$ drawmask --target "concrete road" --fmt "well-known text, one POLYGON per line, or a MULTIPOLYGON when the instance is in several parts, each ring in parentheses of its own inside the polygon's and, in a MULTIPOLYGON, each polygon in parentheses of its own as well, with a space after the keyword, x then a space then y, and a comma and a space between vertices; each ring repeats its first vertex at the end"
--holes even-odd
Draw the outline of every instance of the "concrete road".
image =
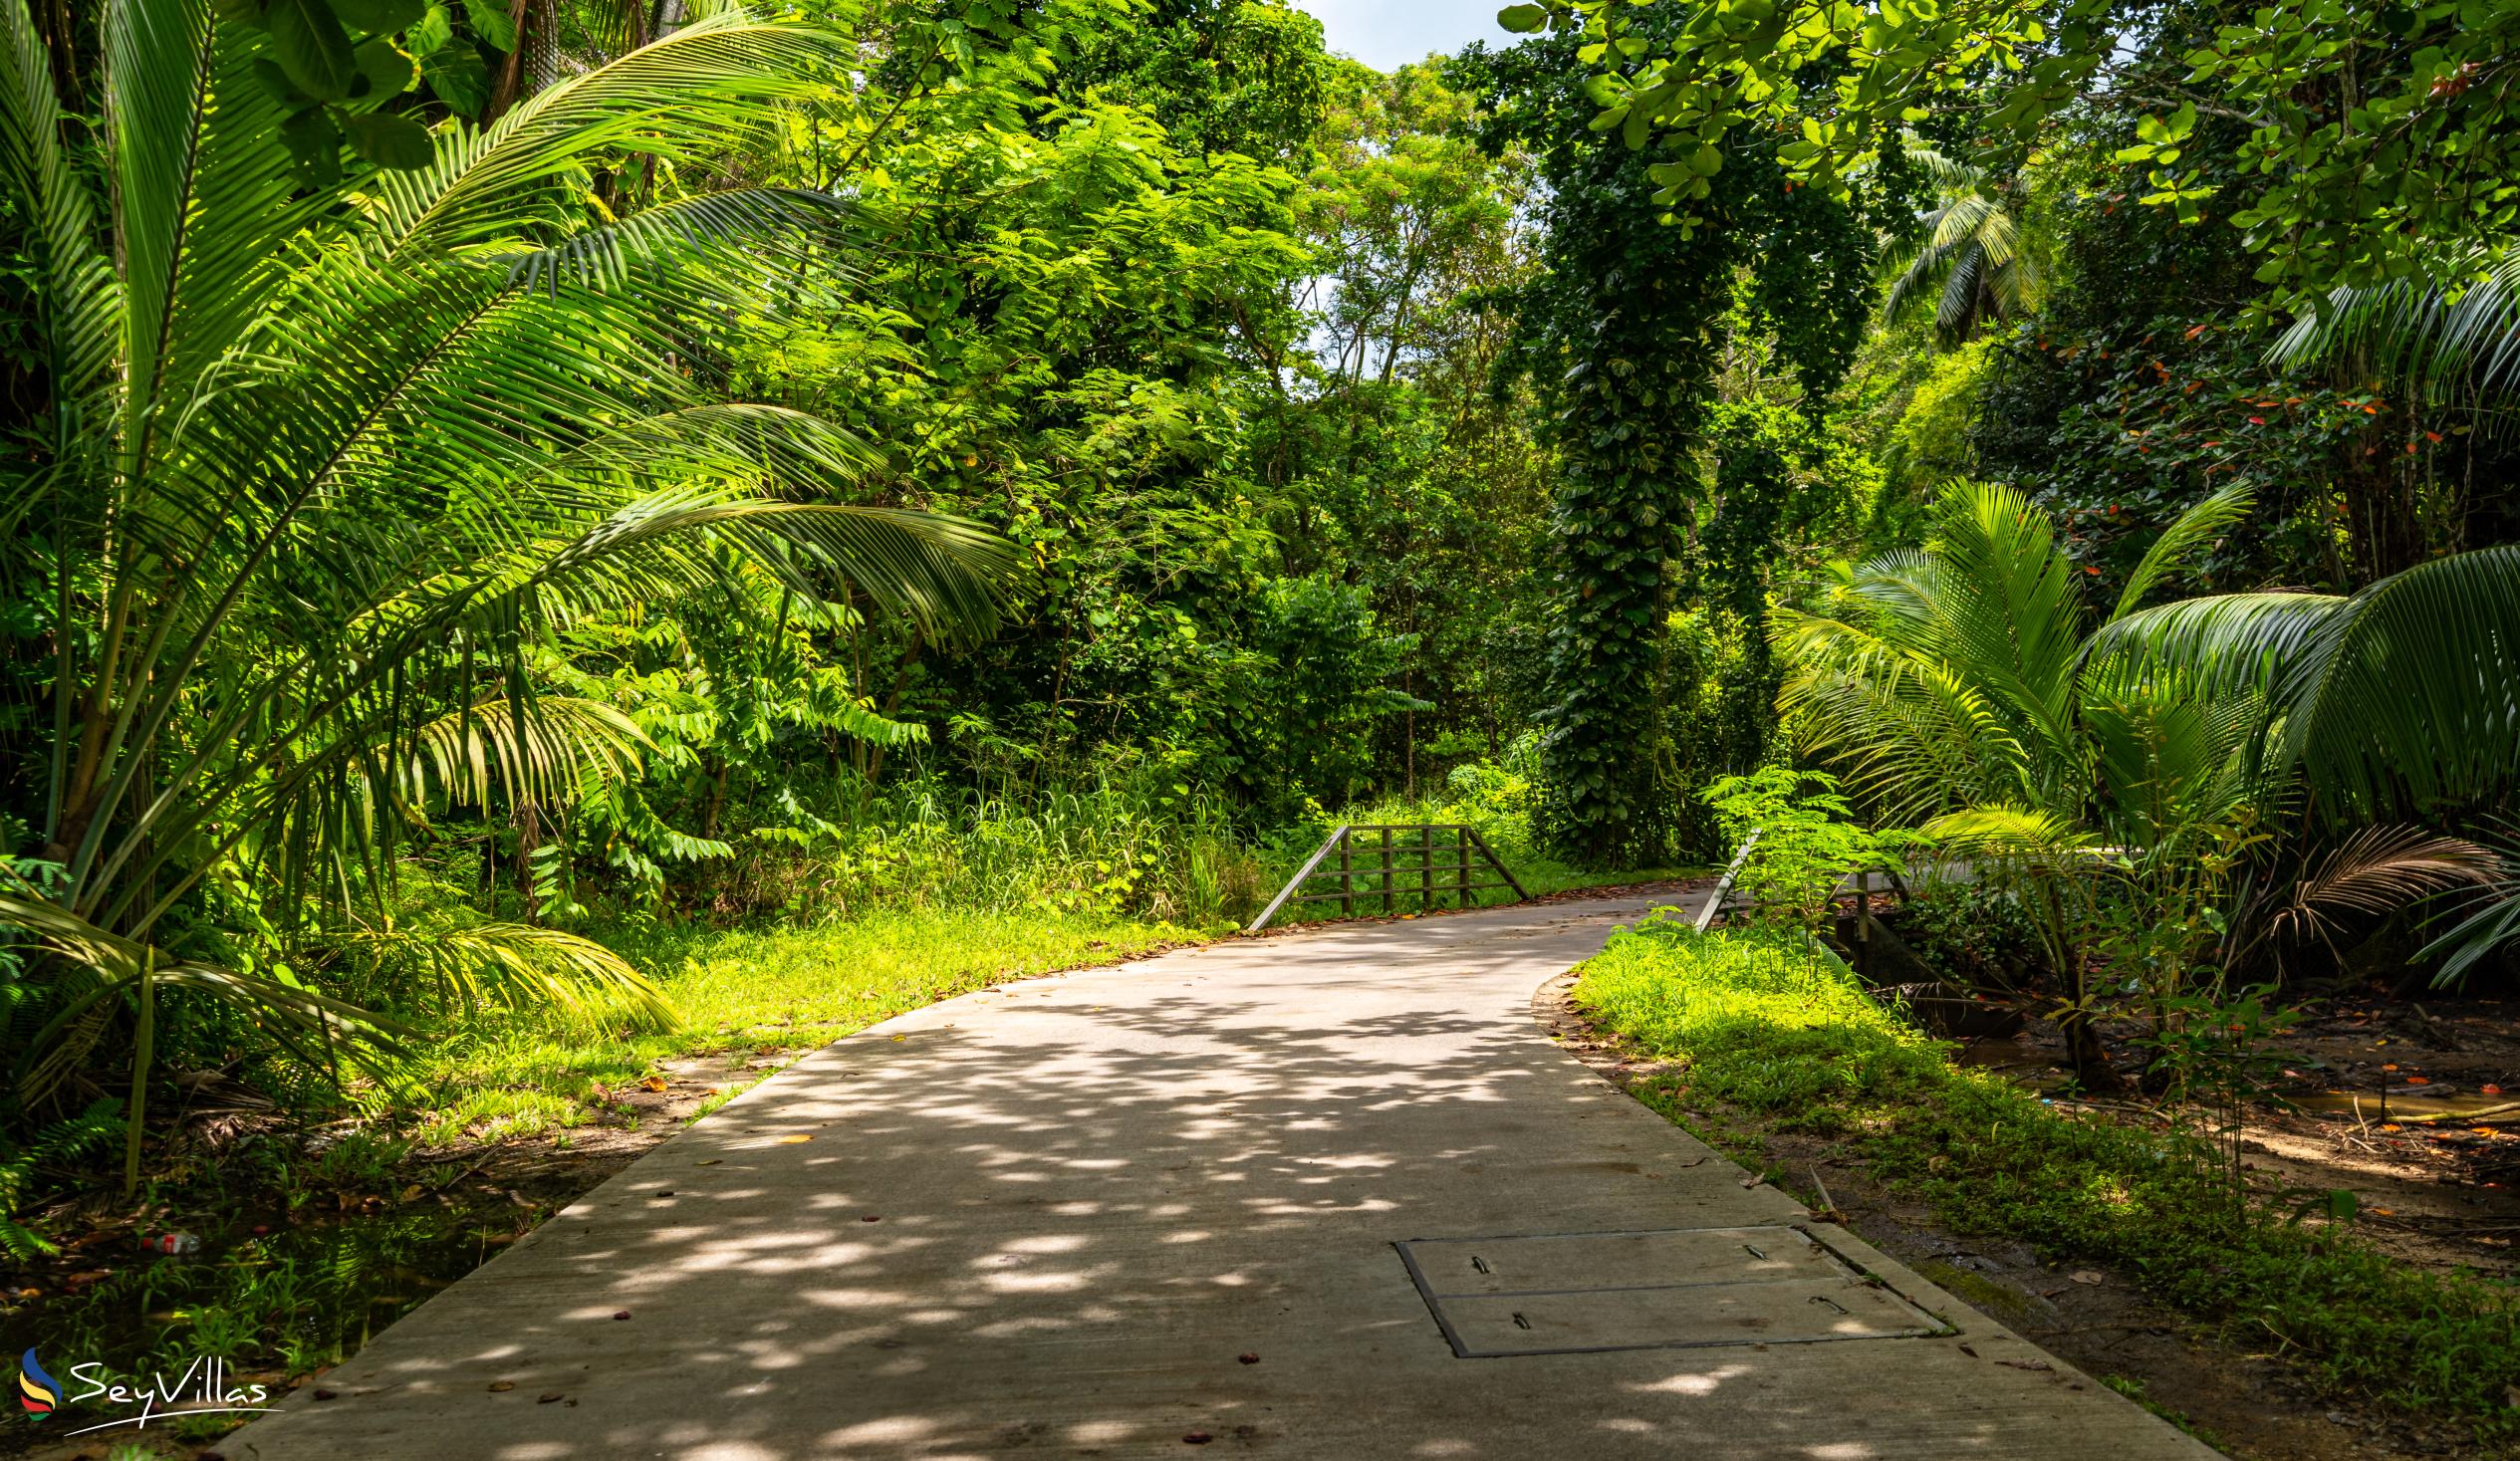
POLYGON ((689 1129, 395 1326, 323 1381, 220 1446, 230 1461, 905 1458, 1255 1455, 1315 1458, 1898 1458, 2011 1457, 2205 1458, 2213 1454, 1833 1227, 1798 1233, 1805 1211, 1617 1092, 1549 1043, 1531 1017, 1531 994, 1650 905, 1634 897, 1298 932, 1028 982, 930 1007, 825 1048, 689 1129))

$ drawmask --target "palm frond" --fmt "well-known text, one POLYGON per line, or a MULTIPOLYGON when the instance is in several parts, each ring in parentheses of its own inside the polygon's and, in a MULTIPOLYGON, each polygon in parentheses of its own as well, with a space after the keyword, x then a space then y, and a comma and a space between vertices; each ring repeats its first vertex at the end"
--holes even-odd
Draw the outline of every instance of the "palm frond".
POLYGON ((503 791, 513 804, 566 805, 594 782, 630 779, 653 744, 630 718, 608 704, 574 697, 538 695, 518 700, 488 698, 418 727, 404 762, 400 795, 420 802, 434 785, 455 802, 488 808, 503 791))
POLYGON ((831 195, 801 188, 752 188, 676 200, 507 260, 509 283, 527 290, 556 291, 565 281, 587 289, 618 289, 648 282, 646 266, 660 261, 677 268, 698 257, 719 265, 739 260, 756 271, 790 271, 806 258, 814 241, 831 237, 834 226, 848 214, 848 203, 831 195))
POLYGON ((2373 815, 2391 806, 2430 807, 2487 798, 2508 790, 2520 775, 2520 544, 2454 555, 2417 566, 2371 585, 2319 622, 2287 669, 2277 694, 2285 710, 2281 747, 2338 814, 2373 815))
POLYGON ((2267 351, 2269 365, 2295 371, 2317 364, 2358 365, 2414 382, 2435 393, 2453 386, 2500 394, 2520 383, 2520 250, 2473 250, 2448 261, 2430 278, 2335 288, 2313 311, 2298 318, 2267 351))
POLYGON ((513 923, 483 923, 452 927, 388 927, 364 931, 349 939, 350 946, 406 972, 418 985, 432 990, 448 1009, 467 1011, 498 1009, 541 1016, 581 1029, 625 1022, 652 1030, 672 1029, 679 1019, 671 1005, 645 976, 605 946, 559 929, 513 923))
POLYGON ((1957 159, 1927 144, 1913 132, 1903 134, 1902 155, 1920 169, 1934 188, 1945 193, 1976 189, 1984 185, 1986 175, 1983 168, 1957 159))
POLYGON ((334 1052, 382 1078, 408 1030, 395 1021, 285 980, 178 958, 78 916, 17 877, 0 879, 0 924, 28 932, 69 976, 52 980, 42 1007, 46 1022, 19 1047, 15 1089, 28 1103, 46 1101, 68 1079, 94 1039, 102 1012, 145 977, 164 987, 191 989, 252 1017, 264 1034, 306 1062, 321 1067, 334 1052))
POLYGON ((2119 614, 2094 633, 2085 655, 2091 661, 2126 657, 2213 676, 2218 684, 2271 686, 2279 669, 2298 660, 2348 601, 2344 597, 2292 592, 2264 592, 2195 598, 2119 614))
POLYGON ((27 225, 22 236, 41 281, 34 295, 41 329, 47 343, 52 389, 66 405, 82 401, 109 367, 119 328, 120 285, 97 242, 98 219, 90 192, 75 170, 61 134, 62 119, 45 45, 23 0, 7 0, 0 12, 0 161, 27 225))
POLYGON ((377 241, 396 257, 507 243, 536 225, 564 226, 551 185, 580 171, 590 158, 615 147, 640 151, 671 161, 727 150, 771 124, 776 105, 820 96, 841 76, 837 68, 850 54, 845 37, 809 27, 756 21, 733 9, 699 19, 620 59, 541 91, 482 129, 453 120, 441 130, 437 161, 429 169, 384 174, 378 182, 377 241))
POLYGON ((1934 819, 1921 829, 1924 836, 1963 853, 2026 868, 2060 871, 2087 871, 2099 864, 2100 854, 2096 840, 2071 817, 2058 811, 2020 806, 1995 805, 1965 808, 1934 819))
POLYGON ((2488 849, 2476 843, 2414 827, 2374 827, 2359 831, 2315 861, 2291 885, 2281 903, 2268 914, 2271 932, 2296 939, 2327 935, 2337 911, 2381 916, 2441 892, 2490 884, 2503 869, 2501 860, 2488 849))
POLYGON ((2184 569, 2196 552, 2247 515, 2254 494, 2243 484, 2231 484, 2190 507, 2157 536, 2128 581, 2117 606, 2110 616, 2112 621, 2128 616, 2161 580, 2184 569))

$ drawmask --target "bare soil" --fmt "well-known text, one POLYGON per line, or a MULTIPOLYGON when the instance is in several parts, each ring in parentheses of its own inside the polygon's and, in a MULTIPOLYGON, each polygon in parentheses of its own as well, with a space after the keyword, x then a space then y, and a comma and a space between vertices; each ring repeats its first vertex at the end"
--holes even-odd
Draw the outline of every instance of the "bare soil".
MULTIPOLYGON (((2460 996, 2395 1002, 2375 988, 2318 1003, 2295 1030, 2266 1051, 2277 1066, 2265 1092, 2242 1106, 2241 1143, 2261 1190, 2305 1195, 2344 1188, 2357 1194, 2360 1231, 2385 1251, 2420 1267, 2466 1269, 2493 1277, 2520 1277, 2520 1027, 2501 998, 2460 996)), ((2067 1085, 2062 1045, 2051 1028, 2036 1024, 2012 1040, 1966 1042, 1958 1057, 2047 1092, 2067 1085)), ((2103 1103, 2130 1120, 2163 1119, 2139 1099, 2103 1103)), ((2123 1039, 2115 1043, 2121 1064, 2132 1069, 2137 1059, 2123 1039)))

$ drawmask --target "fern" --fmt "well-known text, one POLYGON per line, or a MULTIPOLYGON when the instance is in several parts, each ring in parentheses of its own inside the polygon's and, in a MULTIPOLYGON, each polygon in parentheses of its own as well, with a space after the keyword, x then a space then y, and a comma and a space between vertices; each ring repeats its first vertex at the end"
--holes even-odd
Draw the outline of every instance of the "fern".
POLYGON ((39 1165, 73 1162, 97 1147, 110 1144, 124 1132, 120 1098, 105 1096, 81 1112, 45 1127, 31 1141, 22 1145, 0 1138, 0 1247, 22 1262, 58 1252, 57 1246, 19 1219, 21 1204, 26 1200, 39 1165))

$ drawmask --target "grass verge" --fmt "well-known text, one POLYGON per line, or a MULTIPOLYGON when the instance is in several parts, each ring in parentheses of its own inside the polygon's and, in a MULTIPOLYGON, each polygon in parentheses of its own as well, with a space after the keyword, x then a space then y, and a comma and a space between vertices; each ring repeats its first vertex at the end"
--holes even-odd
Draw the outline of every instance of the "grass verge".
POLYGON ((2109 1263, 2138 1278, 2153 1296, 2222 1331, 2227 1340, 2292 1356, 2328 1390, 2433 1419, 2456 1418, 2486 1440, 2520 1436, 2520 1413, 2508 1401, 2520 1376, 2520 1305, 2509 1285, 2408 1270, 2369 1249, 2345 1226, 2297 1223, 2263 1192, 2244 1198, 2214 1176, 2204 1144, 2194 1136, 2122 1124, 2099 1111, 2063 1111, 1995 1076, 1951 1065, 1947 1049, 1869 998, 1841 966, 1807 952, 1794 935, 1693 932, 1658 918, 1619 934, 1581 972, 1573 997, 1599 1024, 1673 1067, 1632 1088, 1647 1104, 1726 1150, 1755 1146, 1726 1115, 1751 1116, 1768 1128, 1843 1139, 1890 1185, 1921 1198, 1954 1233, 2016 1237, 2051 1254, 2109 1263))
MULTIPOLYGON (((217 1357, 242 1378, 279 1386, 347 1357, 378 1331, 523 1234, 611 1169, 571 1155, 572 1129, 619 1116, 614 1096, 666 1059, 724 1051, 782 1053, 812 1048, 910 1009, 1012 978, 1115 961, 1208 936, 1182 927, 1088 914, 911 910, 885 910, 844 923, 735 932, 690 927, 599 934, 654 977, 683 1020, 672 1032, 563 1031, 502 1019, 439 1032, 414 1059, 399 1090, 367 1092, 362 1113, 313 1125, 292 1117, 211 1143, 181 1142, 148 1177, 135 1207, 106 1197, 100 1176, 92 1201, 49 1213, 45 1227, 59 1251, 9 1264, 0 1307, 13 1346, 36 1346, 57 1374, 94 1360, 112 1380, 135 1383, 217 1357), (152 1238, 184 1233, 186 1252, 161 1254, 152 1238), (520 1157, 535 1176, 508 1171, 499 1156, 520 1157), (549 1135, 549 1149, 516 1138, 549 1135)), ((173 1420, 175 1439, 203 1441, 231 1427, 232 1416, 173 1420)), ((741 1090, 733 1083, 695 1107, 697 1119, 741 1090)))
POLYGON ((496 1139, 581 1125, 603 1115, 601 1093, 636 1081, 660 1060, 730 1050, 811 1048, 915 1008, 1000 982, 1070 967, 1109 963, 1211 936, 1193 929, 1083 913, 952 911, 904 907, 823 925, 730 931, 686 926, 594 933, 654 978, 682 1021, 668 1032, 526 1030, 502 1019, 449 1035, 416 1061, 407 1076, 421 1119, 411 1134, 428 1146, 496 1139))

